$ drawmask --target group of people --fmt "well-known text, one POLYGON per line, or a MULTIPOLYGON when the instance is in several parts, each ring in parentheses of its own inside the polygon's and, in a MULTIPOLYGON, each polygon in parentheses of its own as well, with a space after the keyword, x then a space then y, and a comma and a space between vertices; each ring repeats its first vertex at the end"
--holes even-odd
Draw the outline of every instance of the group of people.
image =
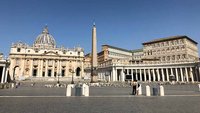
POLYGON ((132 89, 132 95, 138 95, 139 93, 139 89, 140 85, 137 81, 136 79, 136 81, 132 81, 131 83, 132 89))

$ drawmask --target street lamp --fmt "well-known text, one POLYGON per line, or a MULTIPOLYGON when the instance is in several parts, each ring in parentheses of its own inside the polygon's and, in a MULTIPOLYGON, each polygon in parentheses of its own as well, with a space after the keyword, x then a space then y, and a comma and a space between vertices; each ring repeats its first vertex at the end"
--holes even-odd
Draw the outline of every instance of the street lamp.
POLYGON ((74 70, 70 68, 69 71, 70 72, 72 73, 72 79, 71 84, 74 84, 74 80, 73 76, 75 72, 74 71, 74 70))

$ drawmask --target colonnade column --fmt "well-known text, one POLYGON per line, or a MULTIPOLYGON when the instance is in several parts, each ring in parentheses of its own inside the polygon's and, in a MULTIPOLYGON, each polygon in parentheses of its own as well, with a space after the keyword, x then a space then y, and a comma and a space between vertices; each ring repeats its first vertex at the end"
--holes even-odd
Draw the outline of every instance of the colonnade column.
POLYGON ((146 78, 146 69, 144 69, 144 81, 148 80, 146 78))
POLYGON ((133 80, 133 70, 131 68, 131 72, 132 82, 133 80))
POLYGON ((199 75, 198 76, 200 82, 200 66, 199 68, 199 75))
POLYGON ((191 81, 194 82, 193 73, 191 66, 190 68, 190 73, 191 81))
POLYGON ((157 78, 159 82, 160 80, 160 74, 159 69, 160 68, 156 69, 157 73, 157 78))
POLYGON ((163 67, 161 70, 162 76, 162 81, 165 82, 165 79, 163 67))
POLYGON ((171 67, 171 76, 172 74, 174 78, 175 75, 173 73, 173 69, 171 67))
POLYGON ((169 80, 169 73, 168 68, 166 68, 167 80, 168 82, 169 80))
POLYGON ((179 81, 177 68, 175 68, 176 76, 176 81, 179 81))
POLYGON ((116 69, 114 68, 112 68, 112 81, 116 81, 116 69))
POLYGON ((188 76, 188 72, 187 67, 185 67, 186 79, 187 82, 189 82, 188 76))
POLYGON ((4 82, 6 83, 7 82, 8 72, 8 67, 6 67, 5 79, 4 82))
POLYGON ((181 81, 183 82, 184 81, 183 78, 183 72, 182 68, 180 68, 181 76, 181 81))
POLYGON ((155 72, 153 68, 153 81, 155 81, 155 72))
POLYGON ((151 81, 151 76, 150 69, 148 69, 148 73, 149 81, 151 81))
POLYGON ((136 71, 136 80, 138 80, 138 76, 137 69, 135 69, 136 71))
POLYGON ((2 73, 1 82, 2 84, 4 82, 5 72, 5 67, 4 65, 2 73))
POLYGON ((142 81, 142 70, 140 68, 140 81, 142 81))
POLYGON ((122 77, 121 75, 121 81, 124 82, 125 80, 125 75, 123 71, 123 69, 121 69, 121 73, 122 77))
POLYGON ((127 73, 125 74, 129 75, 129 69, 127 69, 127 73))

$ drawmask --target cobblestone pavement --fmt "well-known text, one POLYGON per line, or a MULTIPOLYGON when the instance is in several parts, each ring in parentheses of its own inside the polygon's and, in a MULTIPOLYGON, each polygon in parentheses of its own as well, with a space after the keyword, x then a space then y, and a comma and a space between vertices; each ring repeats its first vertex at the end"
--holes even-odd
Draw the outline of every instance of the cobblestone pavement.
POLYGON ((193 97, 189 97, 179 96, 177 97, 146 97, 142 98, 134 97, 88 97, 90 98, 84 97, 24 97, 16 98, 18 97, 6 98, 1 98, 0 96, 0 113, 199 113, 200 111, 199 105, 200 106, 199 100, 200 102, 200 97, 195 96, 193 97))
MULTIPOLYGON (((130 86, 122 87, 118 86, 96 87, 90 87, 90 97, 65 97, 66 91, 66 87, 59 87, 61 88, 56 87, 48 88, 44 87, 45 83, 38 83, 33 87, 30 86, 30 83, 22 83, 19 88, 13 89, 0 89, 0 113, 134 113, 132 112, 139 113, 200 113, 200 93, 197 84, 177 85, 164 85, 165 91, 166 96, 162 97, 158 96, 145 97, 145 93, 141 96, 136 96, 130 95, 131 91, 132 90, 130 86)), ((143 92, 145 92, 145 88, 146 84, 142 85, 143 92)), ((150 84, 151 89, 156 84, 150 84)), ((74 89, 71 94, 74 95, 74 89)), ((52 82, 47 84, 53 84, 52 82)))

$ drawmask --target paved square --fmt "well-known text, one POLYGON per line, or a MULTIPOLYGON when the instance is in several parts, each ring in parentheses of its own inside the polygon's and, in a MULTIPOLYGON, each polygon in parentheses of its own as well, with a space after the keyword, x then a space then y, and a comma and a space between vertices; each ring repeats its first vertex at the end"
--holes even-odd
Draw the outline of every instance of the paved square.
MULTIPOLYGON (((44 83, 38 83, 33 87, 30 86, 30 83, 22 83, 22 85, 15 89, 0 89, 0 113, 131 113, 135 112, 140 113, 200 113, 199 105, 200 107, 200 93, 198 89, 197 85, 164 85, 165 91, 165 97, 156 96, 146 97, 144 93, 142 96, 136 96, 130 95, 131 91, 131 87, 116 87, 112 86, 102 87, 90 87, 90 97, 74 97, 76 96, 69 97, 65 97, 66 89, 65 87, 59 88, 58 87, 48 88, 44 87, 44 83)), ((145 84, 142 85, 143 92, 145 92, 145 84)), ((74 89, 72 94, 74 96, 74 89)), ((53 84, 52 82, 48 84, 53 84)))

